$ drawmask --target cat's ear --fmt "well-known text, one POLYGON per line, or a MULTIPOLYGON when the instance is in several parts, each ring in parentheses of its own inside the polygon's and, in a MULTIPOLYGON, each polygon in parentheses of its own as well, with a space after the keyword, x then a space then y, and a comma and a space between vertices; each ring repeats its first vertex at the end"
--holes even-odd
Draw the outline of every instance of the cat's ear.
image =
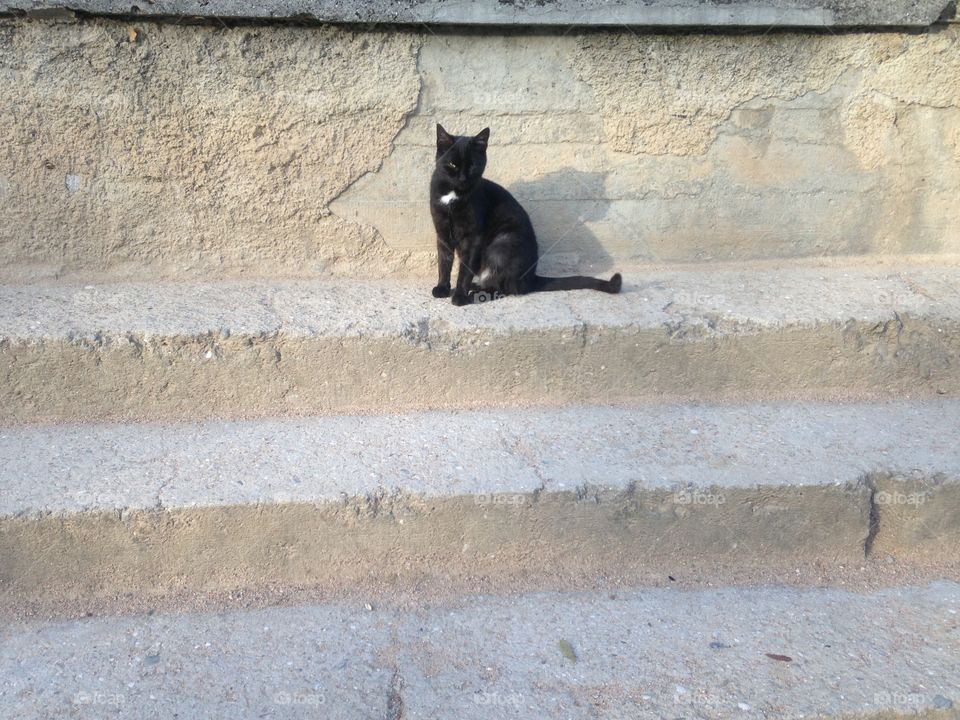
POLYGON ((473 144, 484 149, 486 149, 488 142, 490 131, 489 127, 485 128, 473 138, 473 144))
POLYGON ((436 127, 437 135, 437 152, 438 156, 444 153, 452 147, 455 141, 455 137, 450 134, 438 123, 436 127))

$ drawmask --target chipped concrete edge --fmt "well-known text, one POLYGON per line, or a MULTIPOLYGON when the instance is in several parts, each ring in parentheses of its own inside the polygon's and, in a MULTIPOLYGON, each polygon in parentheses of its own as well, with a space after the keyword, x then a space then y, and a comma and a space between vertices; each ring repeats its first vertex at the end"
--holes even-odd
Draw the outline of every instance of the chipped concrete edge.
POLYGON ((58 601, 93 600, 100 596, 230 592, 247 587, 322 587, 350 595, 375 580, 380 586, 413 586, 438 582, 448 590, 469 590, 479 579, 522 591, 548 588, 559 576, 580 587, 603 575, 628 584, 642 582, 652 572, 716 565, 753 574, 813 565, 833 567, 893 556, 900 564, 950 562, 960 535, 960 519, 951 511, 960 496, 960 482, 934 477, 905 479, 877 471, 841 484, 803 486, 705 487, 695 491, 725 498, 723 503, 681 503, 673 489, 584 487, 571 491, 428 497, 380 488, 364 496, 314 503, 260 504, 185 508, 121 509, 59 514, 30 514, 0 518, 0 604, 21 607, 58 601), (925 491, 928 499, 922 504, 893 504, 888 497, 906 497, 925 491), (922 538, 935 526, 939 536, 922 538))
POLYGON ((661 326, 585 324, 508 331, 461 332, 441 329, 385 337, 336 334, 300 337, 277 333, 182 336, 103 336, 93 340, 7 338, 0 341, 0 423, 110 420, 185 419, 366 412, 462 408, 511 405, 622 401, 632 399, 862 399, 960 394, 960 368, 948 358, 960 352, 957 321, 936 315, 915 318, 897 315, 896 321, 860 321, 719 326, 710 316, 701 324, 683 319, 661 326), (460 377, 460 384, 443 384, 424 397, 424 377, 460 377), (56 386, 45 380, 57 376, 56 386))
POLYGON ((76 597, 107 592, 140 594, 154 589, 208 591, 263 585, 319 585, 348 588, 374 578, 402 583, 441 576, 454 585, 467 586, 477 577, 497 577, 507 585, 530 584, 554 576, 638 576, 648 567, 708 558, 729 563, 784 565, 811 559, 843 563, 861 560, 870 520, 870 488, 861 480, 838 486, 733 488, 704 488, 724 495, 725 503, 678 503, 674 492, 663 489, 581 487, 574 491, 431 497, 379 490, 360 497, 310 504, 274 504, 123 511, 119 509, 57 515, 0 517, 0 595, 18 598, 76 597))

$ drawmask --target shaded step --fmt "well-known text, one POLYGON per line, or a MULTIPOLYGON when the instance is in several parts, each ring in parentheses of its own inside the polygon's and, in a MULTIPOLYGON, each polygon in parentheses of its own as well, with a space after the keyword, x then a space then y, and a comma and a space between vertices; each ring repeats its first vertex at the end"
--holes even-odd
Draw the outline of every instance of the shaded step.
POLYGON ((0 434, 0 596, 21 607, 128 594, 134 598, 181 592, 224 592, 253 587, 315 587, 348 595, 375 586, 469 588, 489 582, 501 588, 589 587, 600 577, 632 582, 716 568, 751 578, 800 566, 860 566, 867 555, 907 563, 955 562, 960 535, 960 399, 842 405, 804 402, 737 406, 697 405, 432 412, 374 416, 346 416, 175 424, 27 426, 6 428, 0 434))
POLYGON ((639 5, 611 5, 572 0, 560 0, 533 10, 509 1, 488 6, 450 5, 438 0, 411 2, 373 2, 320 0, 307 8, 290 0, 273 0, 257 3, 234 0, 213 7, 199 0, 153 0, 142 9, 117 0, 72 0, 68 5, 58 0, 0 0, 0 12, 25 11, 30 18, 71 18, 75 9, 89 13, 126 16, 131 13, 162 18, 190 16, 197 17, 292 19, 301 25, 309 21, 350 24, 365 23, 375 29, 390 26, 467 25, 518 26, 593 26, 621 28, 632 26, 711 26, 758 27, 883 26, 922 26, 934 23, 949 5, 945 0, 894 0, 875 7, 847 0, 832 3, 788 0, 763 8, 743 0, 660 0, 639 5))
POLYGON ((543 718, 618 718, 647 719, 705 717, 716 719, 805 718, 956 718, 960 701, 960 584, 940 582, 863 594, 835 589, 802 590, 770 587, 694 591, 657 590, 472 597, 455 602, 396 607, 351 603, 198 614, 91 618, 69 621, 6 624, 0 631, 0 715, 24 719, 56 717, 227 717, 436 719, 543 718))
POLYGON ((226 283, 209 285, 9 286, 0 288, 0 422, 49 420, 242 416, 514 405, 520 403, 603 402, 624 399, 684 399, 881 398, 958 393, 960 384, 960 299, 956 269, 855 269, 803 268, 766 272, 663 272, 628 278, 627 290, 617 297, 585 291, 510 298, 461 308, 429 297, 429 283, 226 283))

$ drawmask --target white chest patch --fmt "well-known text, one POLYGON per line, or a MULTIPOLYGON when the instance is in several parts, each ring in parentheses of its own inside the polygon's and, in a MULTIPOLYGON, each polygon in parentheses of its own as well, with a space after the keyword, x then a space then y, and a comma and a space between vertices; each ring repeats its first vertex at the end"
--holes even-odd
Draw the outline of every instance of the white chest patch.
POLYGON ((444 195, 439 198, 441 204, 448 205, 452 202, 458 198, 458 197, 455 191, 451 191, 444 195))

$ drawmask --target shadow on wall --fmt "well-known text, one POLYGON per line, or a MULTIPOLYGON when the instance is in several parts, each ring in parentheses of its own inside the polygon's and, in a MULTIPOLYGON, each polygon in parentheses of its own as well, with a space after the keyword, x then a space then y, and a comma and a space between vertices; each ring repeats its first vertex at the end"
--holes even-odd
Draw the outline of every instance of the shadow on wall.
POLYGON ((601 273, 612 269, 613 261, 594 232, 590 229, 589 224, 608 220, 612 203, 604 197, 606 172, 586 172, 572 168, 563 168, 541 176, 535 180, 515 182, 506 187, 530 214, 538 240, 540 256, 539 271, 543 274, 601 273))

